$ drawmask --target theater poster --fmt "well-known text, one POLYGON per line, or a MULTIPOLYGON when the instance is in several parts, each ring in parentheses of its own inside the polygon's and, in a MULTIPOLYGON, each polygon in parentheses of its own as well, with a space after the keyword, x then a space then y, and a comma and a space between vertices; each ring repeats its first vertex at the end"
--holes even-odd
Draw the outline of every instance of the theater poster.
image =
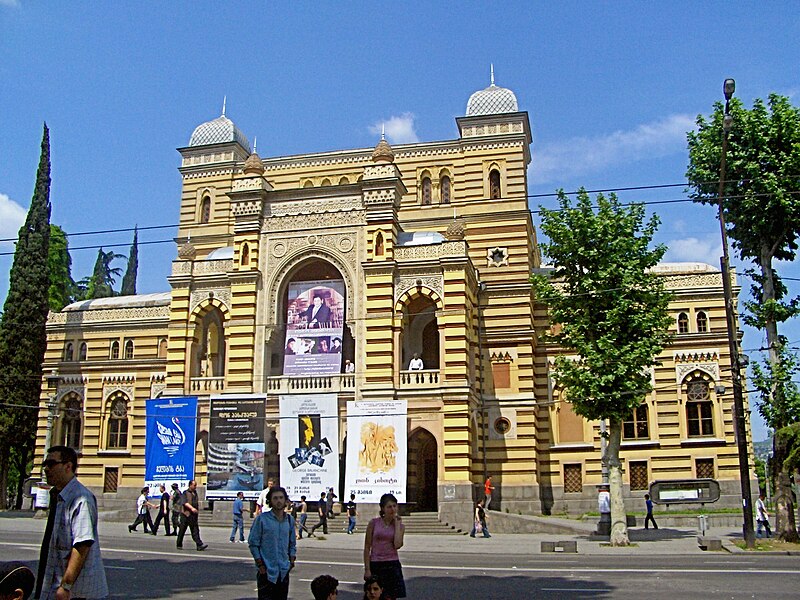
POLYGON ((344 282, 340 280, 311 281, 289 283, 283 375, 308 375, 337 374, 341 372, 344 307, 344 282))
POLYGON ((151 496, 161 496, 157 486, 164 484, 168 490, 176 482, 182 490, 188 488, 188 482, 194 478, 197 412, 197 397, 169 397, 169 398, 147 399, 146 407, 145 485, 149 486, 151 496))
POLYGON ((311 394, 303 395, 294 394, 280 396, 280 481, 292 500, 296 500, 304 494, 310 502, 320 497, 320 493, 331 487, 338 491, 339 480, 338 407, 337 394, 311 394))
POLYGON ((207 462, 207 483, 206 498, 212 500, 234 500, 238 492, 243 492, 246 499, 256 499, 264 486, 264 469, 265 451, 264 428, 266 395, 238 395, 236 396, 211 396, 210 403, 209 438, 207 462))
POLYGON ((407 464, 407 401, 348 401, 347 406, 347 442, 345 494, 355 493, 357 502, 377 503, 383 493, 392 493, 400 503, 406 502, 407 464))

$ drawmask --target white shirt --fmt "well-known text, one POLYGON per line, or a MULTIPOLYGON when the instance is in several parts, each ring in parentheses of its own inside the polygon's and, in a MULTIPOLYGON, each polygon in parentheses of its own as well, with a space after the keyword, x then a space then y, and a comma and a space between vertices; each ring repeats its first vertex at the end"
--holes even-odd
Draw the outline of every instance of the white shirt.
POLYGON ((423 362, 421 358, 412 358, 412 359, 409 364, 409 370, 423 370, 424 366, 423 362))
POLYGON ((261 507, 262 511, 263 511, 265 506, 267 505, 267 501, 266 499, 269 489, 270 488, 264 488, 259 495, 258 499, 257 500, 257 505, 261 507))
POLYGON ((145 494, 141 494, 137 499, 137 510, 138 514, 145 514, 147 511, 147 499, 145 494))

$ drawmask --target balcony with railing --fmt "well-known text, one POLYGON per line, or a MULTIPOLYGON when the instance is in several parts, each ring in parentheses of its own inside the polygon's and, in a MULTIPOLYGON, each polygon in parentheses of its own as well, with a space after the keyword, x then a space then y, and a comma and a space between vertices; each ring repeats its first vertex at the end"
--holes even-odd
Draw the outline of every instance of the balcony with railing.
POLYGON ((286 394, 307 392, 312 393, 328 392, 332 393, 343 392, 354 392, 356 377, 351 373, 345 374, 295 376, 272 376, 267 379, 267 392, 271 394, 286 394))
POLYGON ((440 369, 425 369, 421 370, 400 370, 400 389, 429 389, 433 387, 439 387, 440 383, 440 369))
POLYGON ((222 376, 218 377, 192 377, 190 380, 190 389, 192 393, 215 392, 219 392, 224 390, 225 384, 225 377, 222 376))

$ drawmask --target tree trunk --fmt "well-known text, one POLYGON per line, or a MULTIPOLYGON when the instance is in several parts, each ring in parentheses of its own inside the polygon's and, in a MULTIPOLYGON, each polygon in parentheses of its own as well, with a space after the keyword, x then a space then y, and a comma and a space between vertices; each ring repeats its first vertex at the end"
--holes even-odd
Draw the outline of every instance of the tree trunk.
POLYGON ((787 457, 788 453, 787 440, 780 434, 780 430, 776 430, 773 440, 773 470, 776 484, 775 497, 775 513, 776 517, 775 530, 775 536, 785 541, 796 542, 800 541, 795 520, 795 508, 792 499, 792 491, 790 475, 783 463, 787 457))
POLYGON ((608 445, 606 449, 606 461, 609 471, 609 478, 611 513, 611 528, 610 541, 612 546, 630 546, 627 525, 627 519, 623 496, 622 466, 619 457, 621 438, 622 422, 610 420, 608 445))
POLYGON ((10 448, 6 444, 0 445, 0 509, 7 509, 7 497, 8 499, 7 491, 9 464, 10 466, 9 458, 10 448))
POLYGON ((23 501, 23 487, 28 475, 27 465, 28 461, 29 451, 29 447, 24 447, 19 450, 18 462, 17 464, 18 476, 16 490, 16 498, 14 508, 17 510, 21 510, 23 501))

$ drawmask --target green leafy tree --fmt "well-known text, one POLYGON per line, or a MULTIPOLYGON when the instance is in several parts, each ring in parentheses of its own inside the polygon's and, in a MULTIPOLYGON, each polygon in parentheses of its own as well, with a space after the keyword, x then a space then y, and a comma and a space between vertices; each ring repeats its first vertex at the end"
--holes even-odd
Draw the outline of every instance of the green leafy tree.
POLYGON ((127 261, 127 267, 122 281, 120 295, 124 296, 136 294, 136 283, 138 268, 138 229, 135 229, 134 236, 127 261))
POLYGON ((84 299, 92 299, 110 297, 117 295, 113 287, 116 282, 116 279, 122 272, 121 268, 111 266, 112 261, 119 258, 124 258, 124 255, 117 254, 112 251, 106 252, 100 247, 93 270, 93 274, 81 282, 81 286, 85 288, 84 299))
POLYGON ((45 326, 49 309, 48 300, 49 277, 48 258, 50 231, 50 164, 49 129, 44 125, 40 159, 34 192, 25 223, 20 228, 11 269, 9 287, 0 324, 0 403, 0 475, 0 507, 5 507, 8 495, 9 470, 13 467, 17 473, 17 506, 21 506, 21 484, 33 454, 42 376, 42 367, 46 346, 45 326), (14 465, 11 460, 11 447, 16 449, 14 465))
MULTIPOLYGON (((777 376, 784 370, 782 352, 784 341, 778 331, 778 325, 797 314, 800 309, 797 299, 786 299, 786 289, 773 266, 774 260, 791 261, 795 259, 800 231, 800 111, 784 96, 770 94, 767 102, 757 98, 749 111, 736 98, 730 101, 730 110, 733 120, 728 139, 723 197, 723 211, 729 235, 742 260, 752 260, 757 268, 747 271, 754 281, 753 300, 745 304, 748 313, 744 319, 747 324, 765 330, 768 345, 768 368, 762 372, 766 375, 777 376)), ((702 203, 716 204, 720 177, 724 106, 717 102, 709 119, 701 115, 697 119, 697 131, 688 133, 689 163, 687 174, 693 200, 702 203)), ((784 410, 788 400, 782 396, 788 389, 778 380, 773 380, 760 388, 760 409, 769 426, 777 430, 790 425, 798 413, 784 410)), ((797 540, 789 472, 782 468, 777 477, 776 496, 776 530, 783 539, 797 540)), ((785 461, 776 442, 773 446, 776 464, 783 465, 785 461)))
POLYGON ((629 545, 622 486, 622 470, 619 456, 622 424, 652 389, 650 369, 669 339, 668 328, 671 323, 668 307, 671 296, 663 287, 663 280, 651 271, 666 251, 663 246, 650 247, 659 222, 655 215, 645 223, 644 205, 622 206, 613 194, 608 198, 598 194, 596 210, 585 190, 580 190, 575 206, 563 192, 559 193, 559 210, 541 210, 542 230, 551 241, 541 246, 554 265, 551 277, 536 275, 531 279, 540 301, 548 307, 552 321, 561 324, 560 331, 549 338, 576 356, 558 356, 555 361, 555 380, 562 386, 575 413, 589 420, 609 420, 608 441, 605 458, 609 473, 612 523, 611 540, 613 545, 629 545))
POLYGON ((71 269, 72 261, 69 253, 67 236, 61 227, 51 224, 50 229, 50 238, 48 258, 50 281, 49 291, 48 295, 50 310, 56 312, 60 310, 73 301, 76 290, 76 285, 71 275, 71 269))

